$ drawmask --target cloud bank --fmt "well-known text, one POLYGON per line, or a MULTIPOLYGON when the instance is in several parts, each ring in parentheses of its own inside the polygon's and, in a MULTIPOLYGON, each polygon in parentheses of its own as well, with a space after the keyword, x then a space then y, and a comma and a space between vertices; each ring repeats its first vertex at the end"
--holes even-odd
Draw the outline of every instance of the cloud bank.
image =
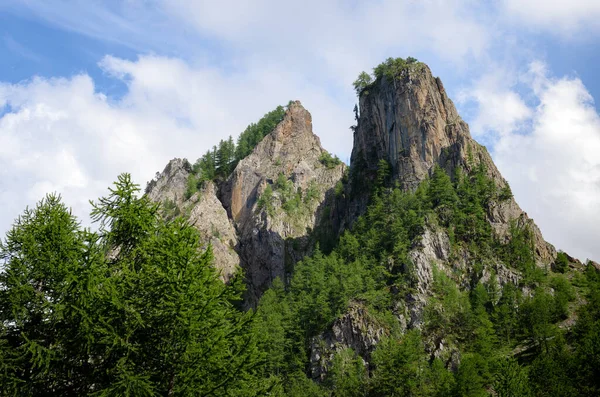
POLYGON ((427 62, 458 100, 460 112, 471 125, 474 136, 492 148, 492 156, 511 185, 519 204, 536 220, 548 240, 579 258, 600 258, 600 247, 594 240, 600 233, 600 123, 591 95, 581 80, 574 76, 554 77, 540 61, 535 49, 528 45, 523 32, 536 31, 565 41, 587 39, 597 31, 600 9, 597 1, 575 0, 550 2, 501 0, 483 3, 472 0, 377 1, 365 3, 335 1, 294 3, 260 0, 247 7, 238 2, 199 2, 158 0, 96 3, 29 0, 25 2, 7 0, 0 7, 68 31, 130 48, 140 56, 129 60, 106 54, 97 64, 105 75, 126 85, 125 94, 117 98, 103 94, 103 88, 88 72, 45 80, 35 77, 20 83, 0 83, 0 232, 6 230, 25 205, 32 205, 48 191, 58 191, 83 219, 90 209, 87 200, 99 197, 120 172, 129 172, 142 185, 174 157, 196 158, 223 138, 236 135, 266 112, 291 99, 299 99, 313 115, 313 126, 325 147, 347 160, 351 152, 354 97, 351 83, 361 70, 368 70, 388 56, 415 56, 427 62))

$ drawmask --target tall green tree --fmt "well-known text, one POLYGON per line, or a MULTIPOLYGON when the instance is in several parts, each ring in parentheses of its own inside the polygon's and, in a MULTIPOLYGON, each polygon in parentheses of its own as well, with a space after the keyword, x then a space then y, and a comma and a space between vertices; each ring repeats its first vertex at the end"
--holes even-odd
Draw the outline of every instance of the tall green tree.
POLYGON ((102 321, 101 308, 97 305, 106 271, 96 235, 80 229, 78 221, 62 202, 60 196, 51 194, 38 203, 34 209, 27 209, 17 219, 0 245, 0 335, 0 382, 3 395, 86 395, 94 385, 95 363, 100 352, 92 342, 103 335, 97 323, 102 321))
POLYGON ((494 389, 498 397, 528 397, 533 395, 529 384, 529 380, 527 372, 515 359, 510 358, 506 358, 499 363, 494 385, 494 389))
POLYGON ((239 285, 224 285, 212 266, 212 251, 201 252, 198 245, 199 237, 195 229, 180 219, 170 222, 163 222, 158 218, 155 205, 150 203, 146 196, 137 197, 138 188, 127 173, 120 176, 110 195, 94 203, 93 219, 101 223, 100 233, 107 245, 113 273, 107 281, 110 303, 106 319, 107 327, 107 359, 103 364, 106 375, 103 385, 106 395, 150 395, 155 394, 176 395, 224 393, 237 387, 250 378, 258 359, 254 338, 249 331, 252 313, 241 313, 234 306, 234 302, 240 299, 239 285))
POLYGON ((164 221, 146 196, 138 197, 139 187, 132 182, 129 174, 122 174, 107 196, 93 204, 92 216, 100 225, 99 234, 81 231, 77 222, 57 196, 49 196, 33 210, 27 210, 17 221, 0 248, 3 269, 0 273, 0 302, 1 314, 0 345, 2 392, 9 395, 98 395, 102 396, 257 395, 274 385, 262 380, 257 372, 262 360, 258 352, 252 326, 253 312, 239 312, 235 307, 241 292, 240 277, 228 285, 221 282, 212 264, 212 250, 200 251, 198 232, 182 220, 164 221))
POLYGON ((428 375, 427 371, 428 367, 422 344, 421 336, 418 331, 410 331, 400 340, 389 338, 382 340, 378 345, 372 356, 372 361, 375 367, 371 384, 371 396, 421 396, 427 394, 426 382, 428 375))

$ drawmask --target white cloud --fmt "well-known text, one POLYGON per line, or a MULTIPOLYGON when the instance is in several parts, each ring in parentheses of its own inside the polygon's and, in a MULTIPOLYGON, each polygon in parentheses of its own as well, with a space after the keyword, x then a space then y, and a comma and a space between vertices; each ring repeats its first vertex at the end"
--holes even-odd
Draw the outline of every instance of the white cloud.
POLYGON ((431 52, 459 64, 467 57, 481 55, 487 44, 487 33, 483 24, 469 11, 472 0, 401 2, 384 0, 371 5, 336 2, 283 3, 278 1, 260 1, 246 7, 237 2, 226 3, 142 1, 132 0, 120 5, 89 4, 83 0, 69 3, 33 0, 23 3, 10 0, 3 6, 10 11, 35 15, 53 25, 99 39, 118 43, 140 51, 182 54, 180 58, 146 55, 134 61, 107 56, 99 64, 108 75, 127 83, 126 95, 117 102, 97 91, 93 80, 86 74, 60 79, 35 79, 21 84, 0 84, 0 104, 8 103, 10 111, 0 118, 0 164, 3 174, 0 184, 1 213, 0 228, 5 228, 26 204, 31 204, 48 190, 59 190, 80 216, 88 212, 87 200, 103 194, 107 185, 121 172, 131 172, 135 180, 143 184, 175 156, 194 159, 224 137, 237 134, 267 111, 292 99, 300 99, 313 116, 313 125, 324 146, 344 159, 349 159, 352 142, 350 127, 355 99, 351 83, 361 69, 368 69, 385 57, 431 52), (205 45, 217 47, 226 54, 206 56, 205 45))
POLYGON ((92 79, 87 75, 78 75, 71 78, 51 79, 35 78, 28 82, 17 84, 0 84, 0 103, 7 103, 12 109, 0 118, 0 198, 3 209, 0 216, 0 226, 5 229, 26 204, 32 205, 47 192, 58 190, 81 217, 89 212, 88 199, 95 199, 106 192, 106 187, 122 172, 130 172, 136 181, 143 185, 173 157, 186 157, 193 161, 220 140, 230 135, 237 136, 246 126, 279 104, 286 104, 289 99, 301 98, 304 104, 313 114, 315 130, 320 135, 325 146, 349 154, 351 143, 351 134, 347 126, 351 121, 351 109, 345 110, 321 89, 298 80, 284 71, 265 68, 227 75, 217 69, 205 67, 193 68, 181 60, 147 55, 134 62, 108 56, 99 64, 107 73, 126 82, 128 89, 124 97, 116 102, 97 92, 92 79))
POLYGON ((590 28, 596 29, 600 28, 600 2, 597 0, 504 0, 503 4, 507 13, 517 18, 528 27, 538 27, 551 32, 563 34, 570 36, 589 33, 590 28))
POLYGON ((502 134, 496 143, 493 157, 502 173, 509 181, 518 202, 536 221, 547 239, 562 249, 581 258, 600 259, 600 247, 597 240, 600 235, 600 151, 600 118, 593 104, 593 98, 579 79, 570 77, 556 78, 548 77, 546 69, 539 63, 534 63, 529 73, 531 87, 540 104, 532 112, 532 133, 525 135, 513 131, 502 134))
POLYGON ((489 72, 473 84, 459 93, 458 100, 461 104, 475 102, 478 106, 478 112, 470 124, 475 138, 489 140, 490 132, 502 135, 509 133, 521 127, 523 123, 530 119, 532 112, 520 95, 511 89, 516 82, 512 74, 503 70, 497 69, 489 72))
POLYGON ((173 156, 195 159, 220 139, 237 133, 270 109, 291 99, 300 99, 313 115, 313 124, 325 147, 348 159, 352 142, 350 127, 355 99, 350 85, 360 70, 368 70, 387 56, 414 56, 426 61, 452 91, 447 77, 477 80, 472 90, 463 92, 462 100, 478 102, 479 114, 472 120, 473 132, 494 130, 498 140, 494 155, 523 207, 535 218, 545 235, 559 246, 581 256, 600 257, 593 236, 599 236, 598 173, 600 166, 593 155, 598 137, 598 118, 584 85, 576 78, 550 79, 541 63, 531 70, 528 82, 541 106, 533 110, 513 89, 516 82, 509 74, 490 67, 504 53, 503 65, 532 56, 506 24, 507 16, 527 25, 572 36, 598 26, 600 3, 594 0, 548 1, 501 1, 484 4, 475 0, 379 0, 375 2, 316 1, 290 3, 275 0, 203 2, 176 0, 130 0, 118 3, 76 1, 7 0, 0 8, 38 18, 52 25, 111 43, 117 43, 146 54, 154 52, 168 56, 145 55, 134 61, 108 56, 99 63, 106 73, 128 84, 125 96, 117 101, 98 92, 93 80, 86 74, 60 79, 35 79, 21 84, 0 84, 0 230, 4 228, 19 212, 49 190, 60 190, 80 215, 88 212, 87 199, 98 197, 119 172, 128 171, 142 185, 173 156), (534 129, 532 135, 520 135, 524 126, 534 129))
POLYGON ((431 54, 464 66, 468 57, 482 57, 489 43, 490 33, 486 25, 487 17, 476 12, 477 2, 470 0, 444 0, 404 1, 388 0, 365 3, 335 1, 327 2, 312 0, 293 3, 274 0, 265 0, 242 4, 234 0, 215 2, 191 2, 183 0, 164 1, 162 6, 165 10, 187 22, 189 26, 203 36, 226 44, 239 54, 258 58, 265 63, 281 63, 317 79, 321 77, 330 84, 334 82, 349 86, 361 69, 369 69, 386 57, 431 54))

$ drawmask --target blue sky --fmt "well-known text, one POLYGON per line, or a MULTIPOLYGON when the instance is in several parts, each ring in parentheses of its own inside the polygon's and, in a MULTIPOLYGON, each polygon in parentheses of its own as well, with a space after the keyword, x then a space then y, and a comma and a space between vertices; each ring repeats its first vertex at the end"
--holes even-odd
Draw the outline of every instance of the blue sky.
POLYGON ((539 0, 446 0, 308 1, 290 4, 273 0, 239 1, 133 0, 111 1, 87 0, 1 0, 0 5, 0 231, 6 230, 25 205, 33 204, 49 191, 59 191, 84 221, 89 210, 88 199, 100 196, 119 172, 129 171, 142 186, 173 157, 196 158, 220 139, 236 134, 275 106, 298 98, 313 115, 313 126, 325 147, 345 160, 351 155, 354 96, 351 83, 361 70, 368 70, 389 56, 412 56, 427 63, 435 74, 440 76, 475 138, 487 146, 523 209, 535 219, 548 241, 582 259, 600 257, 600 119, 598 115, 600 92, 600 3, 596 0, 545 1, 539 0))

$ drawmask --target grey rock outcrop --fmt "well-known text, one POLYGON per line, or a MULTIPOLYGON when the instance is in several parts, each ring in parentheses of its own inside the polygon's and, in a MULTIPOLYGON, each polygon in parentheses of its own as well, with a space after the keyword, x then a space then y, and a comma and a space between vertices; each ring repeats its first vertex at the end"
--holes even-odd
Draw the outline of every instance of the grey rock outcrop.
POLYGON ((215 261, 215 265, 221 274, 223 280, 228 281, 235 273, 240 264, 240 259, 235 249, 238 243, 237 235, 232 223, 228 218, 227 213, 222 204, 217 197, 217 190, 215 185, 211 182, 206 182, 202 189, 194 194, 187 205, 189 213, 189 222, 199 231, 204 249, 211 243, 215 261))
MULTIPOLYGON (((353 173, 350 188, 354 202, 347 205, 347 219, 342 226, 351 224, 353 219, 364 211, 367 202, 368 186, 375 177, 380 159, 386 160, 392 166, 392 176, 405 190, 413 189, 432 172, 436 163, 453 176, 457 167, 467 171, 482 164, 499 189, 507 186, 506 180, 502 177, 485 148, 472 139, 468 125, 460 117, 453 103, 448 97, 440 78, 434 78, 429 68, 423 64, 416 64, 403 71, 400 77, 392 80, 386 77, 379 79, 361 95, 359 100, 360 114, 354 134, 354 145, 351 158, 353 173)), ((509 235, 509 226, 512 221, 529 226, 533 234, 537 260, 541 264, 551 263, 557 255, 553 246, 545 242, 539 229, 511 197, 501 202, 491 203, 488 212, 488 220, 500 238, 507 239, 509 235)))
POLYGON ((320 159, 325 152, 318 137, 312 132, 312 119, 310 113, 297 101, 291 103, 283 119, 277 127, 258 144, 250 155, 239 162, 232 174, 222 187, 220 196, 238 232, 241 263, 246 272, 248 287, 247 301, 251 304, 255 303, 262 293, 276 277, 284 279, 292 266, 311 250, 312 246, 309 236, 321 220, 326 201, 331 197, 334 186, 343 176, 345 165, 341 163, 329 167, 321 163, 320 159), (268 186, 273 193, 267 206, 261 207, 257 204, 268 186), (290 194, 301 199, 290 205, 290 194), (278 180, 287 183, 286 190, 278 185, 278 180))
POLYGON ((188 178, 192 170, 191 164, 185 159, 176 158, 170 161, 162 172, 157 174, 153 180, 148 183, 145 192, 152 201, 163 203, 168 200, 173 202, 179 206, 186 202, 185 193, 187 186, 188 178))
POLYGON ((324 380, 328 369, 336 352, 340 351, 346 348, 352 348, 359 356, 368 361, 372 352, 378 343, 388 332, 384 326, 369 314, 367 309, 362 303, 355 301, 350 303, 347 312, 336 320, 329 331, 321 335, 314 338, 311 343, 310 369, 312 378, 318 381, 324 380))
POLYGON ((147 186, 146 193, 151 200, 161 203, 163 215, 168 218, 184 214, 188 220, 199 232, 201 245, 204 249, 211 243, 214 257, 214 265, 224 281, 228 281, 235 272, 239 264, 239 257, 234 249, 237 244, 237 236, 233 224, 229 219, 225 209, 217 197, 216 188, 212 182, 206 182, 202 188, 188 199, 185 195, 189 176, 192 171, 190 163, 184 159, 173 159, 168 163, 163 172, 157 175, 147 186))
POLYGON ((147 186, 146 193, 152 200, 163 203, 163 216, 170 217, 182 214, 199 230, 202 246, 212 245, 215 258, 215 267, 221 272, 223 280, 228 281, 240 264, 244 268, 248 284, 246 304, 252 307, 275 278, 285 279, 292 266, 312 250, 314 242, 311 235, 322 219, 327 218, 328 202, 332 199, 334 187, 342 177, 346 166, 341 162, 322 162, 322 156, 328 153, 322 148, 319 138, 312 132, 312 119, 310 113, 297 101, 291 102, 283 119, 254 149, 250 155, 240 161, 230 176, 217 187, 211 182, 206 182, 200 191, 186 198, 187 183, 193 168, 187 160, 174 159, 147 186), (272 192, 267 206, 259 206, 259 200, 267 188, 272 192))

